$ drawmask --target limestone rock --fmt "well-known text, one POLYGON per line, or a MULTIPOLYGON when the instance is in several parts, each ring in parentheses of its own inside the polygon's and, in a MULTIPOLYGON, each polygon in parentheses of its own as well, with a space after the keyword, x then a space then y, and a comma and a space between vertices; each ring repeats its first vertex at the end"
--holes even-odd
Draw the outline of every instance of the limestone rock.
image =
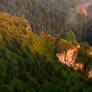
POLYGON ((61 62, 62 64, 66 64, 68 67, 72 67, 76 70, 83 70, 84 64, 82 63, 77 63, 75 62, 78 54, 78 50, 80 47, 80 45, 78 45, 75 47, 67 50, 67 52, 63 51, 62 53, 57 53, 56 55, 58 58, 60 63, 61 62))

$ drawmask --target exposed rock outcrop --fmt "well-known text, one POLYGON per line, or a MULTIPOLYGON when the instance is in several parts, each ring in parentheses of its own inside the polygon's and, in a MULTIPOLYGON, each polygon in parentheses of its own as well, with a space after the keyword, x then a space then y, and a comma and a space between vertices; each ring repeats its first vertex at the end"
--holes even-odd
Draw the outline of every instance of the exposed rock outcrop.
POLYGON ((46 34, 45 32, 41 31, 40 36, 45 37, 53 37, 49 34, 46 34))
POLYGON ((91 78, 92 78, 92 68, 88 73, 88 77, 91 78))
POLYGON ((77 57, 78 53, 78 49, 80 48, 80 45, 77 45, 77 46, 67 50, 67 52, 63 51, 62 53, 58 53, 55 55, 59 58, 59 62, 63 63, 61 64, 65 64, 69 67, 72 67, 76 70, 83 70, 84 64, 82 63, 76 63, 75 61, 77 57))
MULTIPOLYGON (((63 64, 67 65, 68 67, 72 67, 76 70, 80 70, 83 71, 84 69, 84 64, 83 63, 79 63, 75 62, 79 51, 80 45, 76 45, 78 46, 72 48, 72 46, 70 50, 69 48, 66 53, 66 51, 64 51, 61 53, 57 53, 56 55, 58 58, 60 63, 61 62, 63 64)), ((92 79, 92 70, 91 68, 88 72, 87 76, 92 79)), ((92 55, 92 54, 91 53, 91 55, 92 55)))

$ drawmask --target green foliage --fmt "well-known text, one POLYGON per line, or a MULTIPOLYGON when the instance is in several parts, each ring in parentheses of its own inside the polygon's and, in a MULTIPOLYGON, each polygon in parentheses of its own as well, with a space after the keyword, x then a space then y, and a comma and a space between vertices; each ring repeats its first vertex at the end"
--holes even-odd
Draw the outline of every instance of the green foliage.
POLYGON ((74 32, 71 31, 71 30, 68 32, 66 32, 65 39, 69 41, 75 42, 76 40, 76 38, 74 32))
POLYGON ((45 33, 55 36, 55 32, 54 31, 50 29, 51 30, 45 30, 45 33))
POLYGON ((80 62, 84 63, 85 67, 85 71, 89 71, 87 70, 91 69, 92 65, 92 56, 90 55, 89 54, 90 50, 90 46, 88 44, 84 43, 83 44, 82 42, 81 47, 79 51, 78 56, 76 61, 79 62, 80 62))
POLYGON ((75 45, 73 43, 62 39, 58 39, 54 37, 49 37, 51 38, 46 37, 42 37, 33 33, 29 28, 29 26, 28 22, 24 19, 19 18, 10 16, 10 15, 4 13, 0 13, 0 38, 1 36, 0 43, 0 92, 57 92, 55 91, 59 92, 63 91, 64 92, 88 92, 86 91, 91 92, 92 90, 92 86, 91 88, 92 82, 92 80, 91 80, 84 74, 67 67, 68 66, 63 65, 57 61, 56 54, 56 53, 69 48, 70 47, 75 45))
POLYGON ((70 48, 74 46, 75 45, 71 43, 73 42, 62 39, 60 39, 57 44, 57 52, 61 52, 66 51, 70 48))
MULTIPOLYGON (((92 20, 91 13, 89 13, 90 15, 86 17, 84 15, 78 14, 77 15, 73 12, 76 12, 76 6, 79 6, 78 2, 80 2, 80 0, 76 1, 78 0, 14 0, 4 0, 0 2, 0 12, 7 12, 11 14, 16 16, 20 16, 24 18, 25 17, 29 22, 32 28, 32 31, 36 33, 40 33, 42 31, 46 31, 48 33, 55 35, 59 33, 60 33, 61 38, 65 39, 64 38, 65 36, 63 35, 66 35, 66 39, 69 40, 73 40, 77 39, 77 41, 85 41, 92 45, 92 34, 91 30, 92 24, 92 20), (76 25, 74 22, 74 24, 68 21, 72 20, 71 19, 72 16, 72 19, 75 18, 73 22, 76 20, 76 25), (71 36, 73 37, 69 37, 69 34, 71 34, 67 31, 71 30, 72 28, 71 36), (63 34, 61 33, 61 29, 64 30, 63 34), (74 35, 74 33, 76 35, 76 39, 74 35)), ((89 6, 87 10, 92 10, 89 6)), ((0 38, 1 40, 1 36, 0 38)))
POLYGON ((42 86, 42 88, 40 88, 40 92, 61 92, 65 90, 61 90, 63 89, 57 86, 52 84, 47 84, 49 85, 45 84, 47 85, 42 86))

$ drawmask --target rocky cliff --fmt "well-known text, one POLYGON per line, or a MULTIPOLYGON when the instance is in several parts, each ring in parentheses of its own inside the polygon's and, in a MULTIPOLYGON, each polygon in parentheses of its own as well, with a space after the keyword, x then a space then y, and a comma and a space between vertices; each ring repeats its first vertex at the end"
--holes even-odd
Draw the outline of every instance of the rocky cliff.
POLYGON ((62 53, 57 53, 56 55, 58 58, 60 63, 61 62, 62 64, 66 64, 68 67, 72 67, 76 70, 83 70, 83 68, 84 64, 82 63, 77 63, 75 62, 78 54, 78 50, 80 47, 80 45, 77 45, 77 46, 67 50, 67 52, 63 51, 62 53))
MULTIPOLYGON (((63 64, 68 65, 66 66, 71 67, 75 69, 75 70, 79 70, 83 71, 84 69, 84 63, 77 63, 76 60, 80 47, 80 45, 75 46, 77 47, 72 47, 66 51, 64 51, 61 53, 57 53, 56 55, 58 58, 60 63, 61 62, 63 64)), ((90 78, 92 78, 92 70, 91 68, 88 72, 87 76, 90 78)))

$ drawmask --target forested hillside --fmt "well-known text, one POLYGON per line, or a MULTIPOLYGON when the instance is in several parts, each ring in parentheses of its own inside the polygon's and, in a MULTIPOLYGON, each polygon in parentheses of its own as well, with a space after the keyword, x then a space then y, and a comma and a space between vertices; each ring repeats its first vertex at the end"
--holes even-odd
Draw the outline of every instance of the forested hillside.
POLYGON ((77 41, 85 41, 92 45, 92 28, 91 30, 92 24, 92 5, 91 0, 88 0, 86 3, 86 0, 83 1, 79 0, 60 0, 6 0, 0 0, 0 11, 3 12, 7 12, 13 15, 20 16, 26 18, 29 22, 32 28, 32 31, 36 33, 40 33, 41 31, 45 31, 47 33, 55 35, 57 34, 58 35, 62 38, 66 39, 67 41, 67 34, 71 32, 71 30, 75 34, 77 41), (85 16, 86 15, 88 16, 85 16))
POLYGON ((42 37, 39 35, 33 33, 29 24, 24 18, 16 17, 4 13, 0 13, 0 92, 91 92, 92 90, 92 80, 87 77, 84 72, 79 71, 75 71, 75 70, 59 63, 57 57, 56 59, 56 54, 57 52, 61 52, 68 49, 69 48, 76 45, 78 43, 73 43, 69 41, 51 36, 52 37, 42 37))
POLYGON ((58 30, 62 28, 60 27, 64 25, 59 25, 60 24, 64 24, 63 23, 64 18, 61 17, 61 20, 59 16, 61 16, 58 12, 56 14, 54 9, 53 8, 50 12, 50 9, 42 3, 40 2, 37 1, 39 0, 11 0, 13 1, 7 0, 7 3, 6 0, 0 0, 0 11, 11 13, 11 14, 24 17, 28 20, 32 27, 33 31, 38 33, 43 30, 52 30, 50 29, 54 30, 54 33, 57 29, 58 30), (58 24, 58 25, 57 27, 57 23, 60 23, 58 24), (7 5, 7 9, 6 7, 7 5))

